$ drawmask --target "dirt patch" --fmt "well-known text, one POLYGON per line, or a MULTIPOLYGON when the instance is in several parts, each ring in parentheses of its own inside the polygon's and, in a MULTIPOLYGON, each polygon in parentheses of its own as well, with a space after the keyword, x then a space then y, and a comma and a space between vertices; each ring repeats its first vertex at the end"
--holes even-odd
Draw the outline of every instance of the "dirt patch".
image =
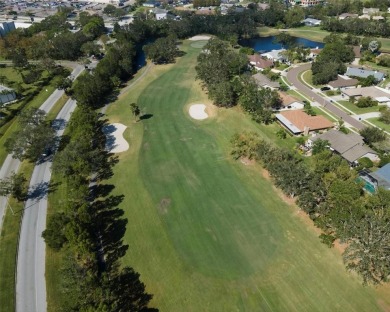
POLYGON ((241 163, 247 166, 250 165, 254 165, 256 163, 255 160, 252 159, 252 160, 246 157, 241 157, 240 159, 241 163))
POLYGON ((168 213, 168 207, 169 207, 171 203, 171 199, 169 198, 163 198, 160 202, 158 206, 158 210, 160 214, 164 214, 163 215, 168 213))
POLYGON ((378 302, 378 304, 380 307, 382 311, 386 312, 390 312, 390 306, 381 299, 380 299, 376 301, 378 302))
POLYGON ((345 250, 348 246, 349 245, 345 243, 341 243, 339 239, 336 239, 334 242, 334 247, 338 252, 339 250, 340 254, 344 253, 345 250))

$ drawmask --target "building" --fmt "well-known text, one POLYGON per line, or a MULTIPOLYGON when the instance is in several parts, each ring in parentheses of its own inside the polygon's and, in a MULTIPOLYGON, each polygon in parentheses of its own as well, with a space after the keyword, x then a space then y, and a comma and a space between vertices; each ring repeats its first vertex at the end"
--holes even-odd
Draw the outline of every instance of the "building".
POLYGON ((302 21, 302 23, 306 25, 304 26, 320 26, 321 22, 321 20, 319 20, 311 18, 307 18, 302 21))
POLYGON ((16 100, 16 95, 13 89, 3 86, 0 85, 0 104, 2 105, 16 100))
POLYGON ((346 134, 342 132, 335 130, 331 130, 322 134, 309 139, 308 142, 308 146, 311 146, 315 141, 320 139, 328 141, 330 150, 331 150, 338 154, 346 160, 351 164, 356 165, 360 158, 366 157, 375 162, 380 160, 376 152, 374 151, 364 143, 363 137, 355 133, 350 133, 346 134))
POLYGON ((359 173, 360 181, 362 181, 365 183, 364 188, 368 191, 372 193, 373 193, 379 188, 383 188, 387 190, 390 190, 390 164, 387 164, 374 172, 370 172, 369 170, 364 170, 360 172, 359 173))
POLYGON ((286 61, 286 57, 284 56, 282 52, 286 51, 285 49, 281 49, 279 50, 272 50, 268 52, 260 54, 262 55, 263 57, 273 61, 273 62, 277 61, 281 62, 285 62, 286 61))
POLYGON ((368 14, 364 14, 360 16, 359 15, 359 19, 366 19, 379 20, 383 20, 386 18, 382 17, 384 16, 378 15, 373 16, 368 14))
POLYGON ((365 14, 370 15, 377 14, 381 11, 380 10, 379 8, 363 8, 363 15, 365 14))
POLYGON ((383 105, 390 104, 390 92, 385 89, 374 86, 369 86, 371 87, 354 88, 350 88, 342 90, 343 95, 348 97, 348 98, 352 97, 356 99, 358 99, 361 97, 370 97, 375 100, 379 102, 378 103, 383 105))
POLYGON ((335 89, 348 88, 355 87, 359 82, 357 79, 351 78, 346 77, 346 78, 340 75, 338 75, 338 77, 336 80, 332 81, 329 82, 328 85, 331 89, 335 89), (347 78, 349 79, 346 79, 347 78))
POLYGON ((343 20, 349 18, 358 18, 358 14, 344 13, 343 13, 339 15, 338 18, 339 20, 343 20))
POLYGON ((15 24, 13 21, 11 22, 4 22, 0 23, 0 37, 3 37, 11 31, 16 29, 15 24))
POLYGON ((279 82, 275 81, 271 81, 268 77, 263 74, 259 73, 256 74, 251 77, 255 80, 255 81, 258 86, 258 87, 265 88, 269 88, 273 90, 281 88, 279 82))
POLYGON ((275 115, 280 124, 285 128, 291 133, 295 135, 303 134, 306 135, 314 131, 318 131, 327 129, 331 128, 335 125, 323 116, 311 116, 307 114, 301 110, 285 110, 275 115))
POLYGON ((258 54, 253 54, 255 55, 248 55, 249 63, 257 70, 262 71, 267 68, 270 68, 274 66, 274 62, 272 60, 264 58, 258 54))
POLYGON ((369 76, 374 76, 376 82, 380 82, 381 81, 385 78, 385 74, 381 72, 377 71, 362 69, 363 68, 348 67, 346 72, 345 75, 351 77, 366 78, 369 76))
POLYGON ((160 3, 156 1, 147 1, 143 3, 142 6, 147 7, 154 8, 160 6, 160 3))
POLYGON ((284 92, 279 91, 278 93, 281 99, 282 103, 282 107, 276 109, 281 110, 301 110, 304 108, 304 104, 300 101, 294 97, 284 92))
POLYGON ((321 0, 289 0, 289 3, 294 6, 295 5, 299 5, 305 7, 313 6, 321 4, 325 1, 321 0))

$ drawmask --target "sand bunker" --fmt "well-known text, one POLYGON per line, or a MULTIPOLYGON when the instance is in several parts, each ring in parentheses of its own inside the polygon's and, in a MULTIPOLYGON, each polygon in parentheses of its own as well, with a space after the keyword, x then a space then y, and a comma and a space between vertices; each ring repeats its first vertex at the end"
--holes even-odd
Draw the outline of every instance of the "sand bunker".
POLYGON ((207 105, 201 104, 195 104, 190 107, 189 112, 190 116, 194 119, 199 120, 203 120, 207 118, 208 118, 208 114, 205 112, 206 106, 207 105))
POLYGON ((197 35, 195 36, 194 36, 190 38, 189 39, 189 40, 194 41, 204 40, 208 40, 212 37, 204 35, 197 35))
POLYGON ((103 130, 106 136, 106 150, 107 150, 113 153, 120 153, 128 150, 129 146, 128 142, 124 139, 123 134, 127 127, 127 126, 124 125, 119 123, 114 123, 107 126, 103 130))

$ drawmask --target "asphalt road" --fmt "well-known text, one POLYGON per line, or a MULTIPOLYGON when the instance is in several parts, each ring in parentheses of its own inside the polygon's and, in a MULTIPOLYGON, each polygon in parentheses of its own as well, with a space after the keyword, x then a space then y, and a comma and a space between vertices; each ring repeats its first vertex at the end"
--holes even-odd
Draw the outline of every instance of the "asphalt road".
POLYGON ((347 123, 359 130, 360 130, 366 127, 363 123, 355 119, 336 106, 326 99, 315 92, 310 88, 299 80, 298 77, 305 71, 311 69, 311 63, 306 64, 302 65, 290 69, 287 74, 287 80, 300 91, 304 94, 324 107, 329 111, 339 118, 344 120, 347 123))
MULTIPOLYGON (((45 268, 45 244, 41 235, 46 227, 47 201, 47 196, 50 187, 51 171, 52 162, 49 160, 35 166, 30 182, 29 193, 29 199, 26 201, 21 225, 18 251, 16 281, 16 312, 43 312, 47 310, 46 293, 45 268)), ((71 114, 76 107, 76 101, 70 99, 66 103, 58 115, 56 119, 60 126, 57 130, 57 135, 61 136, 65 129, 67 121, 69 121, 71 114)), ((83 71, 84 67, 78 66, 71 74, 75 78, 83 71)), ((55 102, 51 105, 45 105, 46 101, 42 106, 45 111, 49 111, 53 106, 55 102)), ((52 101, 56 100, 56 96, 52 95, 52 101)))
MULTIPOLYGON (((0 170, 0 179, 4 179, 10 176, 13 172, 17 172, 20 166, 20 161, 16 159, 15 160, 10 153, 5 160, 0 170)), ((65 91, 56 89, 40 107, 43 110, 47 113, 51 110, 56 103, 62 96, 65 91)), ((7 207, 8 197, 0 196, 0 231, 1 231, 4 218, 7 207)), ((84 67, 80 65, 77 65, 71 74, 73 77, 77 77, 84 69, 84 67)))

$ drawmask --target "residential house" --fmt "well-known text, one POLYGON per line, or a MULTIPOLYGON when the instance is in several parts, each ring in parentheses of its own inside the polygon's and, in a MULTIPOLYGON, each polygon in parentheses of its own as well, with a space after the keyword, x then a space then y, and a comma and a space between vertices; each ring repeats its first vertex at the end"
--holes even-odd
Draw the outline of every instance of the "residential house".
POLYGON ((318 47, 314 49, 310 49, 310 54, 309 52, 308 59, 310 60, 314 60, 320 53, 322 49, 319 49, 318 47))
POLYGON ((335 90, 343 88, 349 88, 354 87, 360 82, 356 79, 347 77, 339 75, 338 74, 338 78, 336 80, 332 81, 329 82, 328 85, 331 89, 335 89, 335 90))
POLYGON ((390 93, 388 90, 375 86, 369 86, 371 87, 350 88, 341 90, 342 94, 343 95, 347 97, 348 99, 352 97, 356 99, 358 99, 361 97, 370 97, 375 100, 378 101, 379 104, 384 105, 390 105, 390 93))
POLYGON ((355 133, 351 132, 347 134, 337 130, 330 130, 314 137, 310 138, 307 143, 310 147, 316 141, 320 139, 325 140, 329 142, 329 149, 333 151, 338 154, 346 160, 352 165, 356 165, 359 159, 365 157, 370 159, 375 162, 380 160, 377 153, 374 151, 364 143, 363 137, 355 133))
POLYGON ((251 65, 256 69, 260 71, 262 71, 267 68, 270 68, 274 66, 274 62, 273 61, 260 56, 259 54, 256 54, 252 55, 248 55, 248 58, 251 65))
POLYGON ((264 10, 269 9, 270 5, 269 3, 258 3, 258 6, 259 10, 264 10))
POLYGON ((343 13, 339 15, 338 18, 339 20, 343 20, 349 18, 358 18, 358 14, 344 13, 343 13))
POLYGON ((301 22, 307 26, 320 26, 321 22, 321 20, 311 18, 307 18, 305 19, 301 22))
POLYGON ((366 14, 370 15, 377 14, 381 11, 380 10, 379 8, 363 8, 363 15, 366 14))
POLYGON ((301 110, 304 108, 304 104, 299 100, 292 96, 284 92, 279 91, 278 93, 280 97, 282 102, 281 104, 282 106, 275 109, 280 110, 297 110, 297 109, 301 110))
POLYGON ((359 15, 359 19, 366 19, 379 20, 383 20, 386 18, 382 17, 384 16, 378 15, 373 16, 368 14, 364 14, 360 16, 359 15))
POLYGON ((273 61, 273 62, 277 61, 281 62, 285 62, 286 60, 286 58, 281 52, 287 51, 284 49, 280 49, 278 50, 272 50, 268 52, 264 53, 263 53, 260 55, 268 59, 273 61))
POLYGON ((15 23, 13 21, 11 22, 4 22, 0 23, 0 35, 1 39, 3 37, 11 31, 16 29, 15 23))
POLYGON ((345 75, 351 77, 366 78, 369 76, 374 76, 374 77, 377 83, 381 81, 385 78, 385 74, 381 72, 372 70, 368 70, 360 68, 352 67, 348 67, 346 72, 345 75))
POLYGON ((13 101, 16 100, 16 95, 13 89, 0 85, 0 104, 2 104, 2 105, 13 101))
POLYGON ((313 6, 321 4, 325 1, 321 0, 289 0, 289 3, 294 6, 295 5, 299 5, 305 7, 313 6))
POLYGON ((154 8, 160 6, 160 3, 156 1, 151 0, 144 2, 142 5, 142 6, 147 7, 154 8))
POLYGON ((386 189, 386 190, 390 190, 390 164, 387 164, 374 172, 372 172, 368 170, 367 169, 360 172, 359 173, 360 180, 364 182, 365 183, 364 188, 371 193, 375 193, 376 190, 380 187, 386 189))
POLYGON ((258 87, 265 88, 269 88, 273 90, 279 89, 280 87, 280 86, 279 82, 275 81, 271 81, 268 77, 263 74, 259 73, 256 74, 251 77, 255 80, 255 81, 258 86, 258 87))
POLYGON ((301 110, 285 110, 275 115, 280 124, 291 133, 295 135, 299 135, 303 133, 305 135, 309 134, 310 132, 323 130, 331 128, 335 125, 324 117, 320 115, 318 116, 311 116, 307 114, 301 110))

